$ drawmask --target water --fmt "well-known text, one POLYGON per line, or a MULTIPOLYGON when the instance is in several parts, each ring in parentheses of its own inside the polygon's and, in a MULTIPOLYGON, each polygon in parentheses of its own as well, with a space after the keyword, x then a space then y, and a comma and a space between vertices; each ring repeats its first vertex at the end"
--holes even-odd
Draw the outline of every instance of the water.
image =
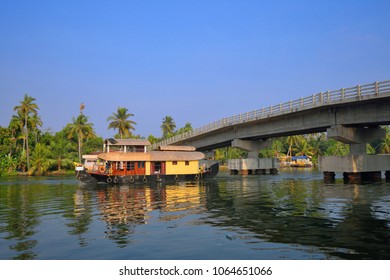
POLYGON ((213 180, 203 183, 160 186, 133 186, 109 187, 104 185, 92 187, 81 186, 73 177, 0 178, 0 259, 74 259, 171 259, 175 260, 232 259, 300 259, 390 259, 390 183, 379 183, 364 185, 347 185, 338 180, 336 184, 325 185, 320 172, 308 170, 289 170, 275 176, 267 175, 240 177, 221 173, 213 180))

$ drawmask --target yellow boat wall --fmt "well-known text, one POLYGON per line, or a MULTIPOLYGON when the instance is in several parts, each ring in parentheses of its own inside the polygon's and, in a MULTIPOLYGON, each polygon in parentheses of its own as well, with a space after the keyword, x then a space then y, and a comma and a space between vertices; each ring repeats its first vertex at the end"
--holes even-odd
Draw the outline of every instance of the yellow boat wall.
POLYGON ((199 166, 198 161, 187 161, 188 165, 186 165, 186 161, 174 161, 176 162, 171 161, 167 161, 166 164, 166 174, 169 175, 180 175, 191 174, 195 174, 199 173, 199 166))
POLYGON ((147 162, 149 161, 145 162, 145 175, 151 175, 151 162, 147 162))

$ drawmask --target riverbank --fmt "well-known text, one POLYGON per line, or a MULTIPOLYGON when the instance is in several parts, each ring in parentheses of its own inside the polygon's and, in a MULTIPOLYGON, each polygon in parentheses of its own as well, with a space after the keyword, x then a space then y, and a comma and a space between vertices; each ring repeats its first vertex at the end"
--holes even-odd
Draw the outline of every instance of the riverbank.
POLYGON ((59 171, 54 171, 48 172, 44 174, 40 175, 34 174, 30 174, 27 172, 15 172, 17 171, 10 173, 2 173, 1 172, 0 177, 10 177, 21 176, 19 177, 28 176, 34 177, 47 176, 53 176, 53 177, 57 176, 61 176, 74 175, 76 171, 72 170, 61 170, 59 171))

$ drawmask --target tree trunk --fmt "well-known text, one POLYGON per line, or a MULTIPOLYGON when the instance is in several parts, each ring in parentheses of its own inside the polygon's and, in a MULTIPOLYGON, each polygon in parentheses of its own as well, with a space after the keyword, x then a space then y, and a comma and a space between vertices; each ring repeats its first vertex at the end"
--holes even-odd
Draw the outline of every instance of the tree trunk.
POLYGON ((29 153, 29 146, 28 137, 29 139, 28 132, 28 127, 27 123, 28 119, 27 118, 27 113, 25 117, 26 134, 26 148, 27 164, 27 170, 28 172, 30 168, 29 153))
POLYGON ((81 163, 82 162, 81 153, 81 149, 82 141, 80 140, 82 140, 80 136, 79 135, 78 143, 79 141, 78 145, 79 143, 78 147, 79 145, 79 162, 81 163))

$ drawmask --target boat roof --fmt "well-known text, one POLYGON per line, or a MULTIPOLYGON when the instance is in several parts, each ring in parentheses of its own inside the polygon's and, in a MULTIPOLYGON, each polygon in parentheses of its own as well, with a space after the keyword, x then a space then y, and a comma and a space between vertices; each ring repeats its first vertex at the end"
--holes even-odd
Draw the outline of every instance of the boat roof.
POLYGON ((121 152, 117 152, 103 153, 98 156, 100 159, 108 161, 192 161, 204 159, 205 155, 203 153, 199 152, 174 151, 171 152, 167 151, 152 151, 147 153, 139 152, 125 153, 121 152))
POLYGON ((171 146, 160 146, 157 148, 161 151, 185 151, 189 152, 196 151, 196 148, 192 146, 173 146, 169 145, 171 146))
POLYGON ((96 154, 89 154, 87 155, 82 155, 83 160, 84 159, 87 159, 94 160, 98 158, 98 155, 96 154))
POLYGON ((149 140, 145 139, 119 139, 109 138, 104 141, 104 142, 106 145, 115 146, 150 146, 151 144, 149 140))
POLYGON ((294 156, 293 155, 292 160, 303 159, 309 159, 309 157, 307 156, 294 156))

